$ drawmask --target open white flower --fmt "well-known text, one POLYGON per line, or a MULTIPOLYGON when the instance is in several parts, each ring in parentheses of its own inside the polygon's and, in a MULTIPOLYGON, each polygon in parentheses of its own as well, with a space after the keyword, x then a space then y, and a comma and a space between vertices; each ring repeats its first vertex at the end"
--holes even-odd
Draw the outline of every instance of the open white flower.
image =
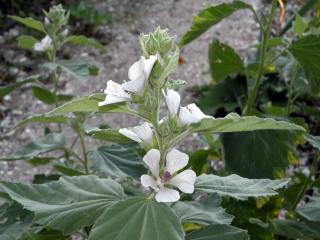
POLYGON ((180 104, 180 100, 181 100, 179 93, 171 89, 168 89, 166 95, 164 90, 162 90, 162 91, 165 98, 168 109, 171 116, 175 116, 178 112, 180 104))
POLYGON ((166 164, 164 170, 160 172, 160 151, 156 149, 150 149, 146 154, 143 159, 143 160, 151 171, 151 175, 147 175, 145 174, 141 176, 141 184, 145 187, 149 187, 153 189, 156 193, 155 199, 159 202, 175 202, 179 200, 180 196, 178 191, 172 188, 172 187, 176 188, 185 193, 189 193, 190 194, 194 192, 194 184, 196 179, 196 175, 194 171, 190 170, 186 170, 176 174, 180 170, 187 166, 189 158, 188 155, 175 149, 170 150, 166 157, 166 164))
POLYGON ((124 83, 123 85, 123 89, 130 92, 137 93, 142 93, 143 90, 145 85, 145 82, 149 77, 152 70, 153 66, 157 59, 157 55, 151 55, 149 59, 146 59, 146 58, 142 56, 139 61, 135 62, 129 69, 128 74, 129 81, 124 83))
POLYGON ((107 86, 104 92, 106 95, 106 97, 104 101, 98 103, 100 104, 97 105, 102 106, 110 104, 122 102, 129 101, 131 100, 131 96, 127 92, 123 90, 122 85, 119 84, 111 80, 110 79, 107 83, 107 86))
POLYGON ((183 125, 187 125, 197 123, 203 119, 204 118, 213 118, 212 116, 206 115, 196 106, 197 105, 193 103, 191 104, 190 104, 185 107, 180 107, 179 116, 179 124, 183 125))
POLYGON ((33 49, 37 51, 45 51, 51 48, 52 48, 52 38, 51 40, 50 36, 46 35, 41 41, 34 44, 33 49))
POLYGON ((150 145, 153 143, 153 132, 151 127, 149 123, 146 122, 141 125, 130 128, 123 128, 119 130, 119 133, 139 143, 146 143, 150 145))

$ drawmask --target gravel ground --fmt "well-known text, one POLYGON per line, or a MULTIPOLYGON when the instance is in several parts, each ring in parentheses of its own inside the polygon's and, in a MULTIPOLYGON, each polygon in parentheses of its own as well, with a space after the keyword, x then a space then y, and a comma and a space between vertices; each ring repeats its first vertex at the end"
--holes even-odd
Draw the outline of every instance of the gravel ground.
MULTIPOLYGON (((61 82, 64 87, 63 92, 81 96, 102 91, 105 87, 107 80, 111 79, 118 82, 127 79, 127 71, 130 65, 141 56, 138 39, 139 33, 147 33, 154 30, 158 26, 169 29, 179 40, 191 25, 192 16, 198 12, 204 4, 216 4, 223 1, 213 0, 209 1, 201 0, 167 0, 163 1, 149 0, 141 0, 137 1, 123 0, 120 5, 118 0, 109 0, 107 1, 96 1, 97 8, 105 10, 114 14, 114 20, 112 26, 102 26, 100 31, 105 31, 112 34, 112 41, 106 46, 108 51, 105 55, 91 49, 73 48, 65 50, 74 53, 76 57, 83 56, 95 61, 100 67, 100 75, 84 83, 66 78, 61 82)), ((176 75, 179 79, 187 80, 188 86, 206 84, 210 82, 209 68, 207 58, 207 52, 208 44, 213 37, 232 45, 241 55, 256 41, 258 34, 258 27, 254 21, 252 14, 248 11, 240 11, 210 30, 183 50, 181 55, 185 61, 178 69, 176 75)), ((30 88, 26 87, 10 95, 4 102, 4 106, 11 109, 10 113, 3 119, 0 125, 4 132, 0 139, 0 156, 5 156, 14 152, 31 138, 37 138, 42 132, 41 124, 30 125, 23 129, 12 130, 13 126, 18 122, 33 113, 46 113, 49 109, 31 96, 30 88)), ((0 162, 0 179, 10 180, 29 181, 34 173, 48 173, 52 170, 48 167, 32 168, 26 163, 21 161, 8 163, 0 162)), ((102 119, 96 119, 88 124, 93 126, 98 123, 107 123, 112 126, 133 126, 139 122, 127 116, 110 114, 102 119)), ((192 99, 185 87, 181 91, 183 103, 189 103, 192 99)), ((187 139, 183 147, 187 151, 194 143, 194 137, 187 139)), ((260 0, 246 0, 256 8, 260 7, 260 0)), ((97 141, 88 140, 90 148, 98 145, 97 141)))

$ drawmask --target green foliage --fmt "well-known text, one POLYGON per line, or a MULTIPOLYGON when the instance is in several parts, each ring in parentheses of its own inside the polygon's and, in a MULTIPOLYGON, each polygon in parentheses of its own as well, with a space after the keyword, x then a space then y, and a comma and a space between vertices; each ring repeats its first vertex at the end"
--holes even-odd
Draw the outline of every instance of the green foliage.
POLYGON ((315 197, 317 198, 311 198, 309 203, 302 207, 297 209, 297 212, 306 219, 310 221, 315 221, 320 222, 320 197, 315 197))
POLYGON ((151 240, 149 239, 160 240, 164 239, 169 240, 176 240, 184 238, 184 233, 180 222, 178 218, 172 210, 167 205, 155 202, 154 200, 144 198, 136 197, 127 199, 116 204, 111 207, 97 220, 92 229, 92 233, 89 238, 91 240, 99 240, 105 238, 112 240, 119 239, 144 240, 151 240))
POLYGON ((239 176, 234 174, 224 177, 217 176, 212 174, 201 174, 197 179, 195 186, 196 190, 205 192, 210 193, 217 193, 222 196, 229 196, 241 200, 245 200, 249 197, 253 197, 270 196, 277 194, 276 190, 284 187, 290 181, 287 179, 280 180, 258 179, 251 179, 243 178, 239 176))
POLYGON ((218 224, 231 224, 233 216, 225 212, 224 208, 219 207, 221 203, 221 198, 216 194, 211 194, 201 198, 200 200, 196 201, 192 201, 180 202, 176 203, 173 207, 174 210, 180 218, 182 222, 189 223, 194 223, 203 225, 218 224))
POLYGON ((246 132, 234 133, 226 133, 222 135, 223 154, 227 170, 245 177, 252 178, 275 178, 283 176, 285 170, 290 164, 290 158, 295 150, 295 134, 289 131, 273 130, 274 131, 266 130, 261 131, 246 132), (234 147, 234 143, 237 143, 237 148, 234 147))
POLYGON ((86 133, 87 135, 92 137, 93 138, 116 143, 130 143, 134 142, 130 139, 120 134, 118 129, 108 129, 92 128, 94 129, 87 130, 86 133))
POLYGON ((309 82, 311 91, 315 94, 318 94, 320 91, 320 80, 319 76, 320 76, 319 68, 317 64, 320 60, 320 53, 318 50, 320 46, 320 37, 315 35, 310 35, 301 38, 292 44, 289 49, 290 51, 298 61, 304 70, 304 71, 309 82))
POLYGON ((244 64, 239 56, 235 51, 235 50, 226 44, 221 43, 218 39, 214 39, 210 45, 208 54, 211 74, 213 82, 218 83, 225 79, 228 75, 241 73, 245 70, 244 64))
POLYGON ((24 25, 29 28, 30 28, 43 32, 45 32, 44 25, 43 26, 42 22, 36 20, 30 17, 24 18, 16 16, 8 16, 12 19, 24 25))
POLYGON ((215 224, 217 225, 211 225, 204 228, 203 229, 192 232, 186 236, 186 240, 248 240, 249 238, 247 231, 246 231, 232 226, 220 224, 215 224))
POLYGON ((34 82, 38 79, 39 75, 34 75, 22 80, 18 80, 16 83, 6 86, 0 87, 0 98, 2 98, 7 95, 21 86, 22 86, 29 83, 34 82))
POLYGON ((88 46, 96 48, 105 52, 106 50, 104 46, 103 46, 98 42, 94 39, 92 38, 88 38, 82 35, 71 35, 65 40, 67 44, 68 43, 74 44, 82 46, 88 46))
POLYGON ((12 155, 0 159, 2 161, 26 160, 29 160, 41 154, 51 151, 59 149, 63 149, 65 145, 65 137, 63 133, 51 133, 41 138, 32 140, 32 141, 23 147, 15 153, 12 155))
POLYGON ((245 3, 237 0, 230 3, 223 3, 216 6, 212 6, 206 7, 200 11, 198 15, 193 17, 193 24, 190 29, 182 38, 179 45, 183 46, 189 43, 198 37, 205 32, 211 27, 217 24, 234 13, 239 10, 245 9, 249 9, 254 11, 251 5, 245 3))
POLYGON ((36 42, 38 42, 38 40, 32 36, 26 35, 23 35, 19 36, 17 40, 18 40, 18 46, 24 49, 29 49, 29 50, 33 48, 36 42))
POLYGON ((82 227, 92 225, 103 213, 106 209, 124 198, 124 194, 121 186, 116 182, 110 179, 100 179, 95 176, 81 176, 79 177, 64 177, 57 181, 39 185, 31 185, 20 183, 11 183, 1 182, 0 186, 9 194, 11 198, 23 205, 28 210, 35 212, 35 216, 34 221, 45 225, 49 224, 56 229, 60 229, 67 233, 71 233, 82 227))
POLYGON ((92 163, 92 168, 99 174, 105 176, 109 176, 122 178, 126 178, 131 177, 135 179, 139 180, 142 174, 146 173, 146 169, 144 166, 141 158, 135 150, 121 145, 113 144, 109 146, 102 146, 95 150, 89 151, 89 157, 92 163))

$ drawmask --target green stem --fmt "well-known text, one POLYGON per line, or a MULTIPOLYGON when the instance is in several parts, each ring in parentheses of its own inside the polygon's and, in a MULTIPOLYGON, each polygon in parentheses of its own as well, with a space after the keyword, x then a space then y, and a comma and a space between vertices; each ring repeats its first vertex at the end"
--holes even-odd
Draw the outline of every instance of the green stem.
POLYGON ((83 152, 83 157, 84 161, 82 162, 85 170, 86 174, 90 174, 90 172, 88 166, 88 162, 87 151, 83 136, 80 132, 79 137, 80 141, 83 152))
POLYGON ((251 115, 253 109, 252 109, 256 99, 258 92, 259 87, 261 83, 263 76, 266 58, 266 54, 268 49, 268 44, 271 31, 272 27, 272 22, 274 17, 277 4, 277 0, 273 0, 272 2, 272 6, 270 15, 267 23, 267 27, 264 29, 262 29, 263 33, 262 46, 257 74, 257 75, 254 87, 252 91, 249 90, 248 93, 249 95, 247 104, 244 112, 246 116, 247 115, 251 115))

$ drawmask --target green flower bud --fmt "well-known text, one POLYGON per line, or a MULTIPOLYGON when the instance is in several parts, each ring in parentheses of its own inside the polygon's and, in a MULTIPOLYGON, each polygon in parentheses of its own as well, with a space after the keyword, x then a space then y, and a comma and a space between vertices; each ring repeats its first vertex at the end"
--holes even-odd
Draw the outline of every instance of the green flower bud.
POLYGON ((49 10, 49 12, 44 11, 45 14, 48 20, 50 20, 46 22, 50 22, 51 28, 53 27, 56 30, 60 29, 62 27, 67 24, 70 14, 70 12, 66 11, 61 4, 53 6, 49 10))
POLYGON ((169 53, 173 48, 174 50, 176 46, 175 41, 175 37, 169 34, 169 33, 168 29, 161 29, 159 26, 153 33, 147 34, 142 34, 140 37, 140 43, 143 51, 146 56, 153 55, 158 54, 156 53, 164 54, 169 53))

